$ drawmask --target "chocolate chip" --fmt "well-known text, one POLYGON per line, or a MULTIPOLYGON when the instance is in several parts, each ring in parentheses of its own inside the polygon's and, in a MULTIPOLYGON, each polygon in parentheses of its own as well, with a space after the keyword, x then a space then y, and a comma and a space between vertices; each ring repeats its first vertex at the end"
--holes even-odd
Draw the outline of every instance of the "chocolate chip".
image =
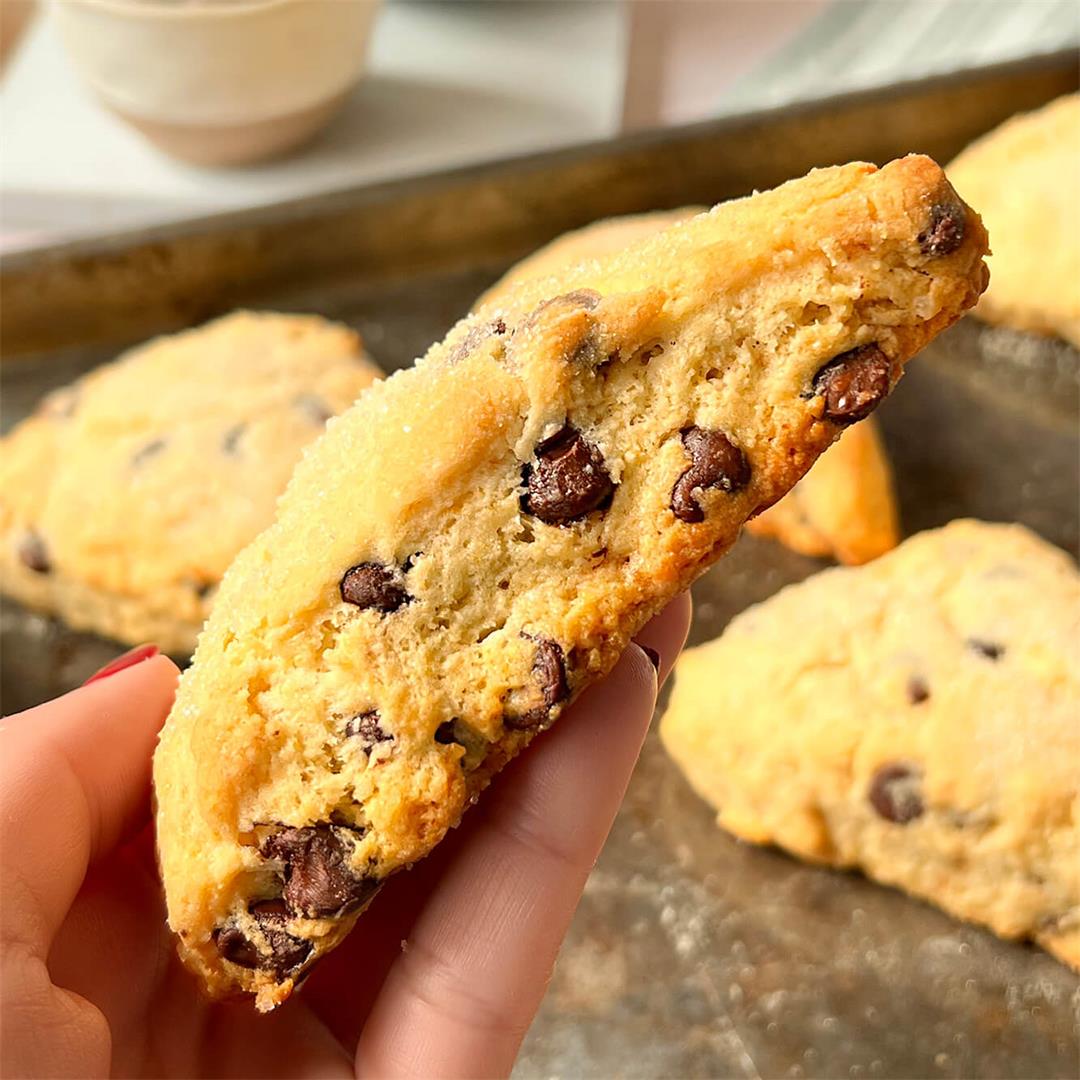
POLYGON ((532 668, 532 673, 540 691, 542 703, 519 713, 508 712, 504 717, 504 725, 511 730, 533 730, 543 725, 549 718, 551 709, 569 696, 569 688, 566 675, 564 654, 562 648, 553 640, 522 634, 536 644, 532 668))
POLYGON ((846 425, 867 417, 888 394, 891 388, 891 365, 888 358, 877 344, 866 344, 839 355, 820 369, 813 379, 813 395, 824 397, 824 417, 837 424, 846 425))
POLYGON ((284 901, 279 898, 253 902, 249 907, 270 950, 269 955, 260 952, 257 946, 243 934, 239 927, 231 924, 216 931, 213 936, 219 952, 224 959, 247 969, 262 968, 273 970, 279 977, 298 968, 306 961, 312 950, 312 943, 286 933, 284 926, 289 914, 284 901))
POLYGON ((434 739, 438 744, 448 745, 457 742, 455 721, 447 721, 439 725, 434 735, 434 739))
POLYGON ((648 646, 638 643, 638 647, 643 651, 658 673, 661 659, 658 651, 648 646))
POLYGON ((236 453, 239 445, 239 442, 247 426, 245 423, 239 423, 230 428, 224 435, 222 439, 222 448, 224 452, 231 455, 236 453))
POLYGON ((339 586, 342 599, 347 603, 366 609, 374 609, 384 613, 391 613, 412 599, 405 589, 398 572, 377 563, 367 562, 350 567, 342 578, 339 586))
POLYGON ((458 718, 454 718, 439 725, 434 734, 434 742, 444 745, 459 745, 465 750, 459 759, 459 766, 466 771, 474 770, 485 759, 490 746, 488 739, 481 733, 458 718))
POLYGON ((334 414, 323 398, 314 394, 306 393, 295 397, 293 404, 312 424, 323 426, 334 414))
POLYGON ((255 945, 242 932, 238 927, 231 925, 214 930, 213 939, 220 955, 227 961, 248 969, 253 969, 261 965, 264 958, 255 945))
POLYGON ((337 917, 361 905, 378 891, 379 883, 376 879, 357 876, 348 864, 353 845, 346 838, 348 830, 328 825, 317 825, 300 828, 286 828, 266 839, 259 850, 266 857, 281 860, 285 865, 283 898, 291 914, 310 918, 337 917))
POLYGON ((908 680, 907 687, 907 693, 909 702, 914 705, 923 703, 929 699, 930 695, 930 691, 926 681, 917 676, 913 676, 908 680))
POLYGON ((166 440, 162 438, 158 438, 147 443, 138 450, 132 457, 131 462, 133 466, 140 466, 148 460, 162 452, 166 445, 166 440))
POLYGON ((599 450, 585 440, 575 428, 568 424, 553 436, 537 445, 535 463, 523 466, 522 481, 527 489, 521 498, 522 510, 551 525, 566 525, 596 510, 606 509, 610 505, 615 488, 599 450))
POLYGON ((29 569, 40 574, 50 573, 52 566, 47 547, 42 537, 36 531, 28 530, 23 536, 18 545, 17 552, 20 561, 29 569))
POLYGON ((1006 648, 1002 645, 982 639, 970 638, 967 642, 968 647, 978 654, 992 661, 998 661, 1004 654, 1006 648))
POLYGON ((749 484, 751 470, 744 453, 723 433, 693 426, 681 430, 682 443, 690 458, 691 464, 679 477, 672 490, 671 507, 677 518, 690 524, 703 521, 705 515, 698 502, 697 495, 706 488, 716 488, 732 494, 749 484))
POLYGON ((890 763, 879 768, 874 774, 868 793, 869 801, 878 815, 884 819, 897 824, 906 824, 922 815, 924 808, 921 792, 921 773, 916 769, 903 763, 890 763))
POLYGON ((956 251, 962 244, 965 232, 966 216, 964 208, 959 202, 951 201, 934 204, 931 208, 928 227, 918 234, 918 242, 921 250, 924 254, 935 257, 947 255, 956 251))
POLYGON ((350 718, 345 727, 345 737, 359 739, 364 750, 371 750, 378 742, 393 741, 393 736, 382 729, 380 725, 380 714, 375 710, 370 710, 350 718))

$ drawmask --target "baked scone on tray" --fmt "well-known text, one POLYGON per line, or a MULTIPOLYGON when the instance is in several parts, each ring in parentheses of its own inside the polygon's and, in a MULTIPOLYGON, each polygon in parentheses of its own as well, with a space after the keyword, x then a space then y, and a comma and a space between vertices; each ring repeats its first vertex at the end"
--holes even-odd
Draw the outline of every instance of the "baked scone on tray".
POLYGON ((745 840, 778 845, 809 861, 856 869, 1010 938, 1030 938, 1070 965, 1080 969, 1080 576, 1071 558, 1021 526, 962 520, 912 537, 865 568, 826 570, 737 615, 720 638, 685 652, 676 665, 674 689, 660 728, 663 744, 696 791, 717 811, 719 825, 745 840))
POLYGON ((329 417, 346 409, 380 374, 352 329, 310 316, 238 312, 193 330, 159 338, 131 350, 46 398, 36 411, 0 442, 0 590, 31 608, 62 617, 70 626, 133 644, 150 640, 174 654, 190 653, 226 567, 237 553, 273 520, 274 506, 305 446, 320 435, 329 417))
MULTIPOLYGON (((899 540, 899 519, 891 470, 875 420, 871 416, 834 443, 787 497, 747 523, 748 532, 771 538, 800 553, 818 557, 831 557, 848 564, 864 563, 895 547, 899 540)), ((499 303, 521 282, 549 275, 574 264, 610 254, 698 213, 701 207, 612 217, 564 234, 516 264, 477 300, 476 309, 499 303)))
POLYGON ((882 168, 860 164, 822 170, 766 193, 718 207, 609 257, 528 282, 459 323, 414 366, 369 389, 303 458, 278 506, 277 520, 230 567, 162 734, 154 769, 160 866, 181 955, 213 995, 247 990, 264 1011, 282 1002, 312 963, 340 942, 385 878, 429 853, 498 770, 559 716, 583 688, 610 670, 634 633, 732 545, 745 518, 780 498, 847 424, 866 416, 891 389, 911 355, 974 303, 985 284, 986 233, 931 160, 913 155, 882 168))
POLYGON ((833 558, 849 566, 865 563, 893 549, 900 542, 900 526, 892 472, 874 417, 850 427, 821 457, 817 463, 782 500, 747 523, 747 530, 756 535, 775 538, 791 549, 809 556, 833 558))
POLYGON ((1017 115, 967 147, 948 167, 948 176, 979 206, 992 236, 991 284, 974 313, 986 321, 1042 334, 1060 336, 1080 349, 1080 94, 1074 93, 1060 98, 1033 112, 1017 115))

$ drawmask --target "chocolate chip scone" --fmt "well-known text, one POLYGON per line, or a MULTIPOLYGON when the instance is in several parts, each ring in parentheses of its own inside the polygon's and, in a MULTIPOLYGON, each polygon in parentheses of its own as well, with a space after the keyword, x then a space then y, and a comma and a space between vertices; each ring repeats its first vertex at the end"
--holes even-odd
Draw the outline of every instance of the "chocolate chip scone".
POLYGON ((1067 963, 1080 968, 1080 579, 1072 559, 1021 526, 962 521, 916 536, 866 567, 825 571, 738 615, 719 639, 684 653, 677 665, 674 691, 660 728, 664 744, 698 793, 717 809, 720 826, 750 841, 776 844, 808 860, 860 870, 1011 938, 1032 938, 1067 963))
MULTIPOLYGON (((787 497, 747 523, 749 532, 774 539, 794 550, 811 556, 832 557, 846 564, 864 563, 895 547, 899 540, 899 522, 891 471, 875 421, 872 416, 834 443, 787 497)), ((512 267, 477 302, 476 309, 499 304, 520 282, 551 275, 566 267, 613 253, 702 211, 700 207, 607 218, 559 237, 512 267)))
POLYGON ((1014 117, 967 148, 948 167, 949 175, 981 209, 993 236, 992 282, 975 313, 985 320, 1043 334, 1058 335, 1080 348, 1080 93, 1063 97, 1036 111, 1014 117))
POLYGON ((820 171, 766 194, 724 205, 616 255, 531 283, 463 320, 413 368, 371 388, 303 459, 279 504, 277 520, 231 566, 165 728, 155 760, 159 851, 169 913, 184 958, 212 993, 252 991, 261 1010, 282 1002, 312 962, 340 942, 385 877, 428 854, 500 767, 557 718, 583 688, 610 670, 634 633, 732 544, 745 518, 782 496, 846 424, 863 417, 888 393, 911 354, 973 303, 985 283, 985 233, 930 159, 912 156, 880 170, 864 163, 820 171))
POLYGON ((876 423, 872 417, 852 427, 822 455, 818 462, 781 501, 747 523, 747 530, 757 535, 773 537, 795 551, 815 557, 833 557, 843 564, 863 564, 894 548, 900 540, 899 521, 891 470, 876 423))
POLYGON ((144 344, 51 395, 0 444, 0 589, 32 608, 61 616, 72 626, 131 643, 150 640, 177 654, 191 652, 222 575, 236 553, 273 520, 274 506, 305 446, 321 434, 329 417, 347 408, 380 374, 351 330, 315 317, 240 312, 199 328, 144 344))

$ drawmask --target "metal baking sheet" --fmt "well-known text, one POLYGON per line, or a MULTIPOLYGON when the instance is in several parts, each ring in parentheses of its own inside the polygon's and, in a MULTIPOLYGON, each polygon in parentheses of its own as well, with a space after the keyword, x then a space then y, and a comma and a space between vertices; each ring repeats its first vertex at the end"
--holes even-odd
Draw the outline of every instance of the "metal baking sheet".
MULTIPOLYGON (((543 1005, 516 1066, 519 1077, 1075 1077, 1080 1071, 1080 979, 1037 949, 1003 942, 920 903, 851 875, 807 867, 777 852, 750 847, 721 834, 651 735, 609 842, 592 876, 543 1005)), ((47 391, 149 334, 191 324, 240 304, 320 312, 358 326, 376 358, 390 370, 411 363, 513 259, 560 232, 603 215, 717 200, 770 185, 819 165, 857 158, 881 161, 918 149, 946 162, 965 143, 1015 111, 1036 106, 1077 85, 1075 53, 948 78, 341 194, 161 229, 25 253, 4 261, 0 419, 7 430, 47 391)), ((965 320, 929 347, 879 414, 896 471, 904 526, 909 533, 963 515, 1023 522, 1071 552, 1078 548, 1079 355, 1067 345, 965 320)), ((0 614, 0 690, 8 713, 70 688, 114 654, 116 647, 5 603, 0 614)), ((825 565, 749 535, 695 587, 694 642, 715 636, 733 614, 825 565)))

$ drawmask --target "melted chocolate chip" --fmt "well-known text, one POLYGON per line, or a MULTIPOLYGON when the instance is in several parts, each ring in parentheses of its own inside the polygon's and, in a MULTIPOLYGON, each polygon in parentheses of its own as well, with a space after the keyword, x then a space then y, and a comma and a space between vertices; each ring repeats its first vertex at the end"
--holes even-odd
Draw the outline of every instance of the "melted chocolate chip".
POLYGON ((359 739, 364 750, 371 750, 378 742, 393 741, 393 736, 382 729, 380 725, 380 716, 377 710, 370 710, 350 718, 345 727, 345 737, 359 739))
POLYGON ((908 680, 907 687, 907 694, 909 702, 913 705, 922 704, 930 698, 930 690, 925 680, 917 676, 913 676, 908 680))
POLYGON ((150 441, 133 454, 131 461, 132 465, 137 467, 142 465, 148 460, 156 456, 164 450, 166 445, 166 440, 161 438, 150 441))
POLYGON ((891 363, 877 344, 866 344, 838 356, 821 368, 813 379, 814 396, 824 396, 824 418, 840 425, 846 425, 866 418, 888 394, 891 388, 891 363))
POLYGON ((322 398, 315 394, 305 393, 295 398, 293 404, 311 423, 317 426, 323 426, 335 414, 322 398))
POLYGON ((312 943, 286 933, 284 926, 289 914, 285 904, 280 898, 253 902, 248 910, 256 919, 270 952, 267 956, 234 925, 227 926, 215 931, 213 938, 220 954, 224 959, 247 969, 262 968, 273 970, 278 977, 298 968, 306 961, 312 950, 312 943))
POLYGON ((596 510, 606 509, 612 500, 615 487, 608 472, 602 455, 596 447, 586 441, 576 429, 568 424, 554 436, 537 445, 535 463, 524 466, 521 477, 526 490, 521 499, 522 510, 551 525, 566 525, 596 510))
POLYGON ((284 864, 284 900, 290 914, 313 918, 339 916, 361 905, 377 892, 380 883, 375 879, 357 876, 348 864, 353 845, 346 838, 347 830, 327 825, 317 825, 303 828, 286 828, 265 840, 259 849, 265 857, 281 860, 284 864))
POLYGON ((965 232, 966 216, 964 208, 959 201, 949 201, 935 204, 931 207, 928 226, 917 237, 920 249, 924 254, 935 257, 947 255, 956 251, 962 244, 965 232))
POLYGON ((704 512, 698 502, 698 493, 707 488, 716 488, 732 494, 749 484, 751 470, 744 453, 723 432, 707 430, 694 426, 683 429, 681 435, 683 445, 689 455, 691 464, 679 477, 672 490, 671 507, 676 517, 687 523, 698 523, 704 520, 704 512))
POLYGON ((434 735, 434 740, 438 743, 444 745, 454 744, 458 741, 456 737, 456 725, 455 721, 446 721, 439 725, 434 735))
POLYGON ((519 713, 509 713, 504 716, 504 725, 511 730, 532 730, 541 726, 549 719, 551 709, 569 696, 563 649, 554 641, 544 638, 533 638, 522 634, 536 645, 532 668, 532 673, 540 691, 542 704, 519 713))
POLYGON ((214 930, 213 939, 220 955, 229 962, 248 969, 253 969, 261 965, 264 958, 257 948, 242 932, 238 927, 231 925, 214 930))
POLYGON ((395 611, 411 599, 404 587, 400 574, 395 570, 373 562, 366 562, 354 566, 347 570, 340 583, 340 594, 344 602, 366 609, 375 609, 385 614, 395 611))
POLYGON ((981 656, 993 661, 999 660, 1004 654, 1005 650, 1004 646, 993 642, 982 639, 970 638, 967 642, 968 647, 981 656))
POLYGON ((42 537, 36 531, 30 530, 24 534, 17 547, 17 553, 20 560, 28 569, 40 574, 46 574, 50 572, 52 566, 47 547, 42 537))
POLYGON ((912 766, 900 763, 889 763, 879 768, 873 776, 868 794, 869 801, 878 815, 888 821, 903 825, 921 816, 925 812, 921 792, 921 773, 912 766))

